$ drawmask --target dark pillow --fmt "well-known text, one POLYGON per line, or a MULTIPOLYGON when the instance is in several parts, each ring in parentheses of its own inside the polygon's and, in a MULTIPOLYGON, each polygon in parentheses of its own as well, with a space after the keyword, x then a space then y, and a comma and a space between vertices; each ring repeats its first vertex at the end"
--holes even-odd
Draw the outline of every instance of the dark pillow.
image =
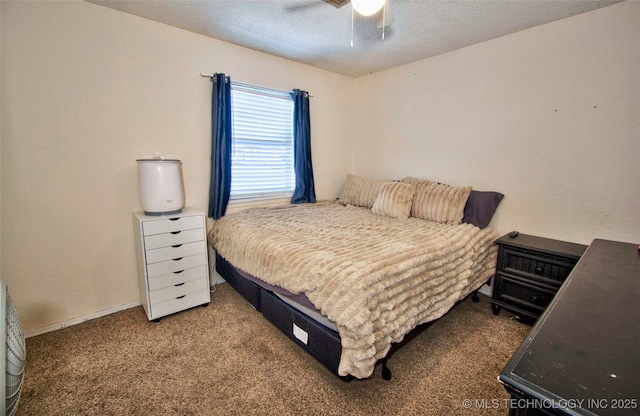
POLYGON ((488 226, 497 208, 504 196, 504 195, 498 192, 486 191, 480 191, 472 190, 467 200, 464 211, 463 223, 467 223, 475 225, 482 229, 488 226))

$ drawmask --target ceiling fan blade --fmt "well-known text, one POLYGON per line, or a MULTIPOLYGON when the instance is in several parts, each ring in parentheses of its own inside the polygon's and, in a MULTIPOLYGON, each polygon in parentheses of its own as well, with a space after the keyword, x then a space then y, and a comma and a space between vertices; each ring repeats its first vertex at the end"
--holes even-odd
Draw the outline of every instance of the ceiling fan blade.
POLYGON ((394 22, 394 17, 388 0, 386 0, 383 9, 376 14, 376 27, 381 28, 386 27, 390 25, 394 22))
POLYGON ((350 2, 350 0, 321 0, 337 8, 340 8, 346 4, 350 2))
POLYGON ((322 3, 316 1, 312 1, 302 2, 299 1, 297 2, 285 5, 284 10, 289 13, 301 12, 318 7, 318 5, 322 5, 322 3))

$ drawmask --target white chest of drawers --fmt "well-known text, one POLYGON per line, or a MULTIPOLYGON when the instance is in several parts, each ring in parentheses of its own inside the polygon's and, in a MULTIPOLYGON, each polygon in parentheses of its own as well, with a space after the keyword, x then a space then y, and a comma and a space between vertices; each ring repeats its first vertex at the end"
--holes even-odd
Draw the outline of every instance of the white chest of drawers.
POLYGON ((186 207, 181 213, 167 216, 148 216, 141 212, 134 213, 133 218, 141 299, 145 311, 149 320, 158 320, 162 317, 174 313, 199 305, 206 305, 210 302, 209 281, 209 272, 207 254, 205 219, 204 213, 186 207))

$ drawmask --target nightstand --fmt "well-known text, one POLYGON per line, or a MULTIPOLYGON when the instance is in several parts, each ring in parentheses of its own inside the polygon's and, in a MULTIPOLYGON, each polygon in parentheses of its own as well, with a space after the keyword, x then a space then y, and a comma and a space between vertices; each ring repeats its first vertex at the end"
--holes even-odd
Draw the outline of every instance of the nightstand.
POLYGON ((149 320, 158 321, 161 317, 199 305, 207 306, 210 300, 209 275, 207 253, 205 217, 203 213, 186 207, 181 213, 167 216, 149 216, 141 212, 133 214, 134 231, 136 246, 141 301, 149 320))
POLYGON ((535 321, 542 313, 555 295, 586 249, 585 245, 521 234, 513 238, 508 235, 503 236, 496 240, 499 247, 493 295, 491 301, 494 315, 500 314, 501 307, 507 309, 526 321, 535 321))

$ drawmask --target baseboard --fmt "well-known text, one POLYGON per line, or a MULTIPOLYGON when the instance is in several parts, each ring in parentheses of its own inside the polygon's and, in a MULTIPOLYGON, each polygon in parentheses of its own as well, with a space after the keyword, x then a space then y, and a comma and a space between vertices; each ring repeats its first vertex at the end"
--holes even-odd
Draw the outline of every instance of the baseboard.
MULTIPOLYGON (((140 306, 142 302, 139 301, 116 306, 100 311, 96 313, 49 325, 39 328, 24 332, 25 339, 27 338, 39 335, 61 329, 97 318, 101 317, 130 308, 140 306)), ((215 270, 215 252, 209 247, 210 285, 214 291, 215 290, 214 286, 226 282, 215 270)))
POLYGON ((209 245, 207 245, 208 249, 209 268, 210 282, 210 286, 213 287, 218 284, 224 283, 226 281, 216 272, 216 259, 215 250, 209 245))
POLYGON ((493 289, 493 285, 494 279, 492 276, 491 278, 488 282, 488 285, 487 283, 483 284, 481 288, 478 289, 479 293, 481 293, 489 297, 492 297, 493 289))
POLYGON ((224 283, 226 282, 222 276, 221 276, 216 272, 215 271, 212 275, 211 284, 212 287, 219 284, 224 283))
POLYGON ((138 301, 130 303, 119 305, 91 314, 52 324, 42 327, 24 332, 25 338, 28 338, 68 327, 90 320, 135 307, 140 306, 142 302, 138 301))

